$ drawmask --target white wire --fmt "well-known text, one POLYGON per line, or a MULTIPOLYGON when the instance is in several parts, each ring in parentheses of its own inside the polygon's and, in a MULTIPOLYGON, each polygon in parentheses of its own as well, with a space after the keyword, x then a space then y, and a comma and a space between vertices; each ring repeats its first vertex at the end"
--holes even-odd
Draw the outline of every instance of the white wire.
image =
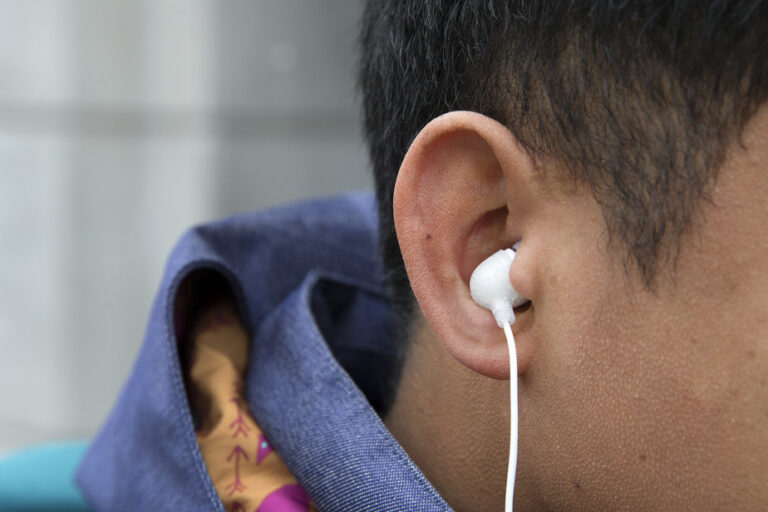
POLYGON ((510 362, 510 431, 509 452, 509 456, 505 502, 505 512, 512 512, 517 457, 518 441, 518 398, 517 365, 517 359, 515 342, 510 323, 505 321, 503 328, 507 340, 510 362))

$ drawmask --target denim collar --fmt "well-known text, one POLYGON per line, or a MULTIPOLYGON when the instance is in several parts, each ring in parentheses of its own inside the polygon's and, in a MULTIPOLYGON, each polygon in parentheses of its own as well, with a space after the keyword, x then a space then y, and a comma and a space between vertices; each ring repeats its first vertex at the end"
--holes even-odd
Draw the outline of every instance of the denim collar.
POLYGON ((193 270, 204 268, 219 271, 232 284, 253 338, 244 388, 252 411, 270 441, 320 510, 420 511, 451 510, 387 430, 350 374, 375 375, 386 349, 387 306, 381 291, 381 273, 377 262, 375 203, 369 194, 355 194, 247 215, 192 229, 180 241, 169 260, 138 359, 116 405, 83 461, 77 480, 89 502, 98 510, 223 510, 198 448, 180 369, 178 345, 174 336, 172 304, 179 284, 193 270))
MULTIPOLYGON (((319 282, 340 278, 313 273, 263 324, 256 334, 248 371, 247 390, 252 411, 291 471, 321 510, 442 511, 450 509, 390 434, 363 394, 335 359, 312 314, 311 305, 319 282)), ((351 288, 365 284, 344 280, 351 288)), ((371 297, 359 300, 378 300, 371 297)))

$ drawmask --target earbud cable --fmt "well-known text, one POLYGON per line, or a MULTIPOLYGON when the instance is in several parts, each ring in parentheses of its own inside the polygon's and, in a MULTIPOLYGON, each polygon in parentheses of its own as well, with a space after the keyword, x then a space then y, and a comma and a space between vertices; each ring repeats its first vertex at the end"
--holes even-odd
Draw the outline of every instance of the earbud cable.
POLYGON ((510 429, 509 456, 506 491, 505 502, 505 512, 512 512, 514 490, 516 471, 517 454, 518 444, 518 396, 517 365, 516 345, 510 323, 504 321, 503 328, 507 340, 510 362, 510 429))

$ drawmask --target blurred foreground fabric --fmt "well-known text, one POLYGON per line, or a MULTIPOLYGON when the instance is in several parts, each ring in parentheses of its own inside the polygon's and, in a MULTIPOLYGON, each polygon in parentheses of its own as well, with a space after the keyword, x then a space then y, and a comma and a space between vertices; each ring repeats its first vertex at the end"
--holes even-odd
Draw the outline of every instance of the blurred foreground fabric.
POLYGON ((0 459, 0 510, 7 512, 47 511, 76 512, 84 512, 90 510, 74 483, 75 472, 88 446, 88 442, 78 442, 56 443, 27 448, 0 459))

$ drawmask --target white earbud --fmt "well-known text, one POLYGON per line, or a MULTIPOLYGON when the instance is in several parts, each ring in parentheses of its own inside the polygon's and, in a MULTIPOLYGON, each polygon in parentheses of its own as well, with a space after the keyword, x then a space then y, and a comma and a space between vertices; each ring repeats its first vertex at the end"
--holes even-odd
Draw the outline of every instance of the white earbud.
POLYGON ((504 249, 498 251, 479 264, 470 277, 470 290, 473 300, 480 306, 491 311, 498 324, 504 331, 508 345, 510 364, 510 443, 505 504, 505 512, 512 512, 512 508, 516 468, 518 431, 517 359, 515 341, 510 325, 515 322, 514 308, 528 301, 514 289, 509 280, 509 271, 516 254, 516 250, 520 242, 516 242, 512 249, 504 249))
POLYGON ((507 323, 514 324, 515 318, 513 309, 525 303, 527 299, 518 293, 512 286, 509 280, 509 270, 516 254, 514 249, 504 249, 498 251, 479 264, 472 274, 469 285, 472 298, 480 306, 491 311, 500 327, 507 323))

